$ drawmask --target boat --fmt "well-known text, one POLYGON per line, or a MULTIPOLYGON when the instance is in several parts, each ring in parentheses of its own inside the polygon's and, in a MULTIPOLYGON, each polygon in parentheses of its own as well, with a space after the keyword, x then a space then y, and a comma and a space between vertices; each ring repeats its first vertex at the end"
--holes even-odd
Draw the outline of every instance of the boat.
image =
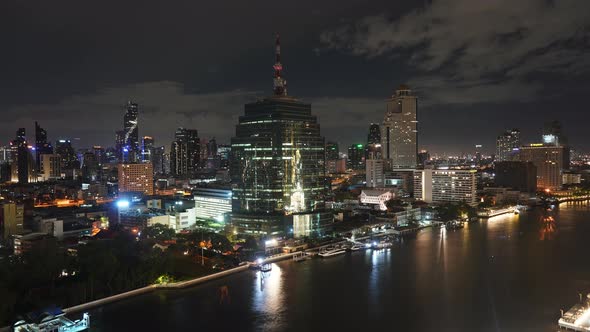
POLYGON ((87 331, 90 326, 90 317, 88 313, 83 314, 82 319, 73 321, 67 318, 64 312, 59 308, 50 308, 44 310, 27 314, 25 319, 20 320, 13 325, 12 331, 17 332, 28 332, 32 331, 39 332, 72 332, 87 331))
POLYGON ((358 251, 365 248, 363 245, 357 244, 352 245, 349 249, 351 251, 358 251))
POLYGON ((264 273, 265 272, 270 272, 272 269, 272 264, 268 263, 267 263, 260 265, 259 270, 264 273))
POLYGON ((379 242, 374 242, 372 248, 375 249, 384 249, 392 247, 393 245, 391 242, 383 241, 379 242))
POLYGON ((335 248, 331 250, 326 250, 319 253, 318 255, 323 258, 330 257, 338 255, 343 254, 347 251, 346 250, 341 248, 335 248))
POLYGON ((301 262, 306 260, 310 258, 305 252, 300 252, 293 255, 293 261, 296 262, 301 262))

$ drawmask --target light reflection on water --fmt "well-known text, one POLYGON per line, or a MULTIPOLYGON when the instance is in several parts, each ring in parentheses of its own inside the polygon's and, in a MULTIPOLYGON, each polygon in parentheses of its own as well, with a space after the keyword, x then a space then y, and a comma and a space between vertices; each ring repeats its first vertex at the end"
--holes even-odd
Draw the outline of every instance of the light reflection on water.
POLYGON ((260 325, 264 331, 279 330, 284 324, 281 312, 285 310, 286 305, 284 301, 283 271, 279 265, 273 263, 271 272, 264 272, 258 271, 253 281, 253 309, 257 312, 258 316, 261 320, 260 325))

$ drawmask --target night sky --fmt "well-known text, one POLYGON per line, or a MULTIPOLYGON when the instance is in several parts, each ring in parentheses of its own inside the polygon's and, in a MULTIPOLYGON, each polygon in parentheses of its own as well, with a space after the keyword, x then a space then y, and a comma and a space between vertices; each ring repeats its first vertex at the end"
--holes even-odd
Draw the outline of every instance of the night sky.
POLYGON ((493 152, 496 136, 509 127, 521 128, 525 142, 539 141, 544 121, 560 119, 573 148, 588 151, 588 95, 590 88, 590 0, 390 1, 342 0, 316 1, 201 1, 134 1, 2 0, 0 6, 0 141, 6 145, 18 127, 26 127, 29 140, 33 139, 33 123, 36 119, 48 132, 50 139, 77 138, 76 147, 114 144, 115 131, 122 127, 125 102, 131 98, 140 104, 140 135, 153 135, 157 145, 169 144, 178 125, 198 129, 201 137, 216 137, 219 143, 227 143, 245 103, 271 94, 274 56, 274 33, 281 33, 283 61, 290 94, 312 104, 312 110, 319 117, 324 137, 344 145, 365 141, 370 122, 382 122, 386 100, 400 83, 408 83, 419 95, 420 146, 436 153, 472 152, 474 144, 483 144, 486 151, 493 152))

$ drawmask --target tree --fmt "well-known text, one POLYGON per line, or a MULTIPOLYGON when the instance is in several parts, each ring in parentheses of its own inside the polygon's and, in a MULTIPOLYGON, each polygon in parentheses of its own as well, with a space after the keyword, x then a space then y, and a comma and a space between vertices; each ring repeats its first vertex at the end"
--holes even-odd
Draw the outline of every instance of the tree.
POLYGON ((175 235, 175 231, 167 226, 158 223, 154 225, 146 228, 142 232, 142 238, 153 239, 160 241, 171 240, 175 235))

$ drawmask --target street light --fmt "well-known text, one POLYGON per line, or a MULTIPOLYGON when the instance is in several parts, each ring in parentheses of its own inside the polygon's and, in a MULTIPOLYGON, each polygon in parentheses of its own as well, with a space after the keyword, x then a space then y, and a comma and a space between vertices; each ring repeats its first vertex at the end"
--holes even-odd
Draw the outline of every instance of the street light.
POLYGON ((121 209, 125 209, 129 208, 130 204, 131 203, 127 200, 118 200, 116 203, 118 214, 118 223, 120 226, 121 222, 121 209))

